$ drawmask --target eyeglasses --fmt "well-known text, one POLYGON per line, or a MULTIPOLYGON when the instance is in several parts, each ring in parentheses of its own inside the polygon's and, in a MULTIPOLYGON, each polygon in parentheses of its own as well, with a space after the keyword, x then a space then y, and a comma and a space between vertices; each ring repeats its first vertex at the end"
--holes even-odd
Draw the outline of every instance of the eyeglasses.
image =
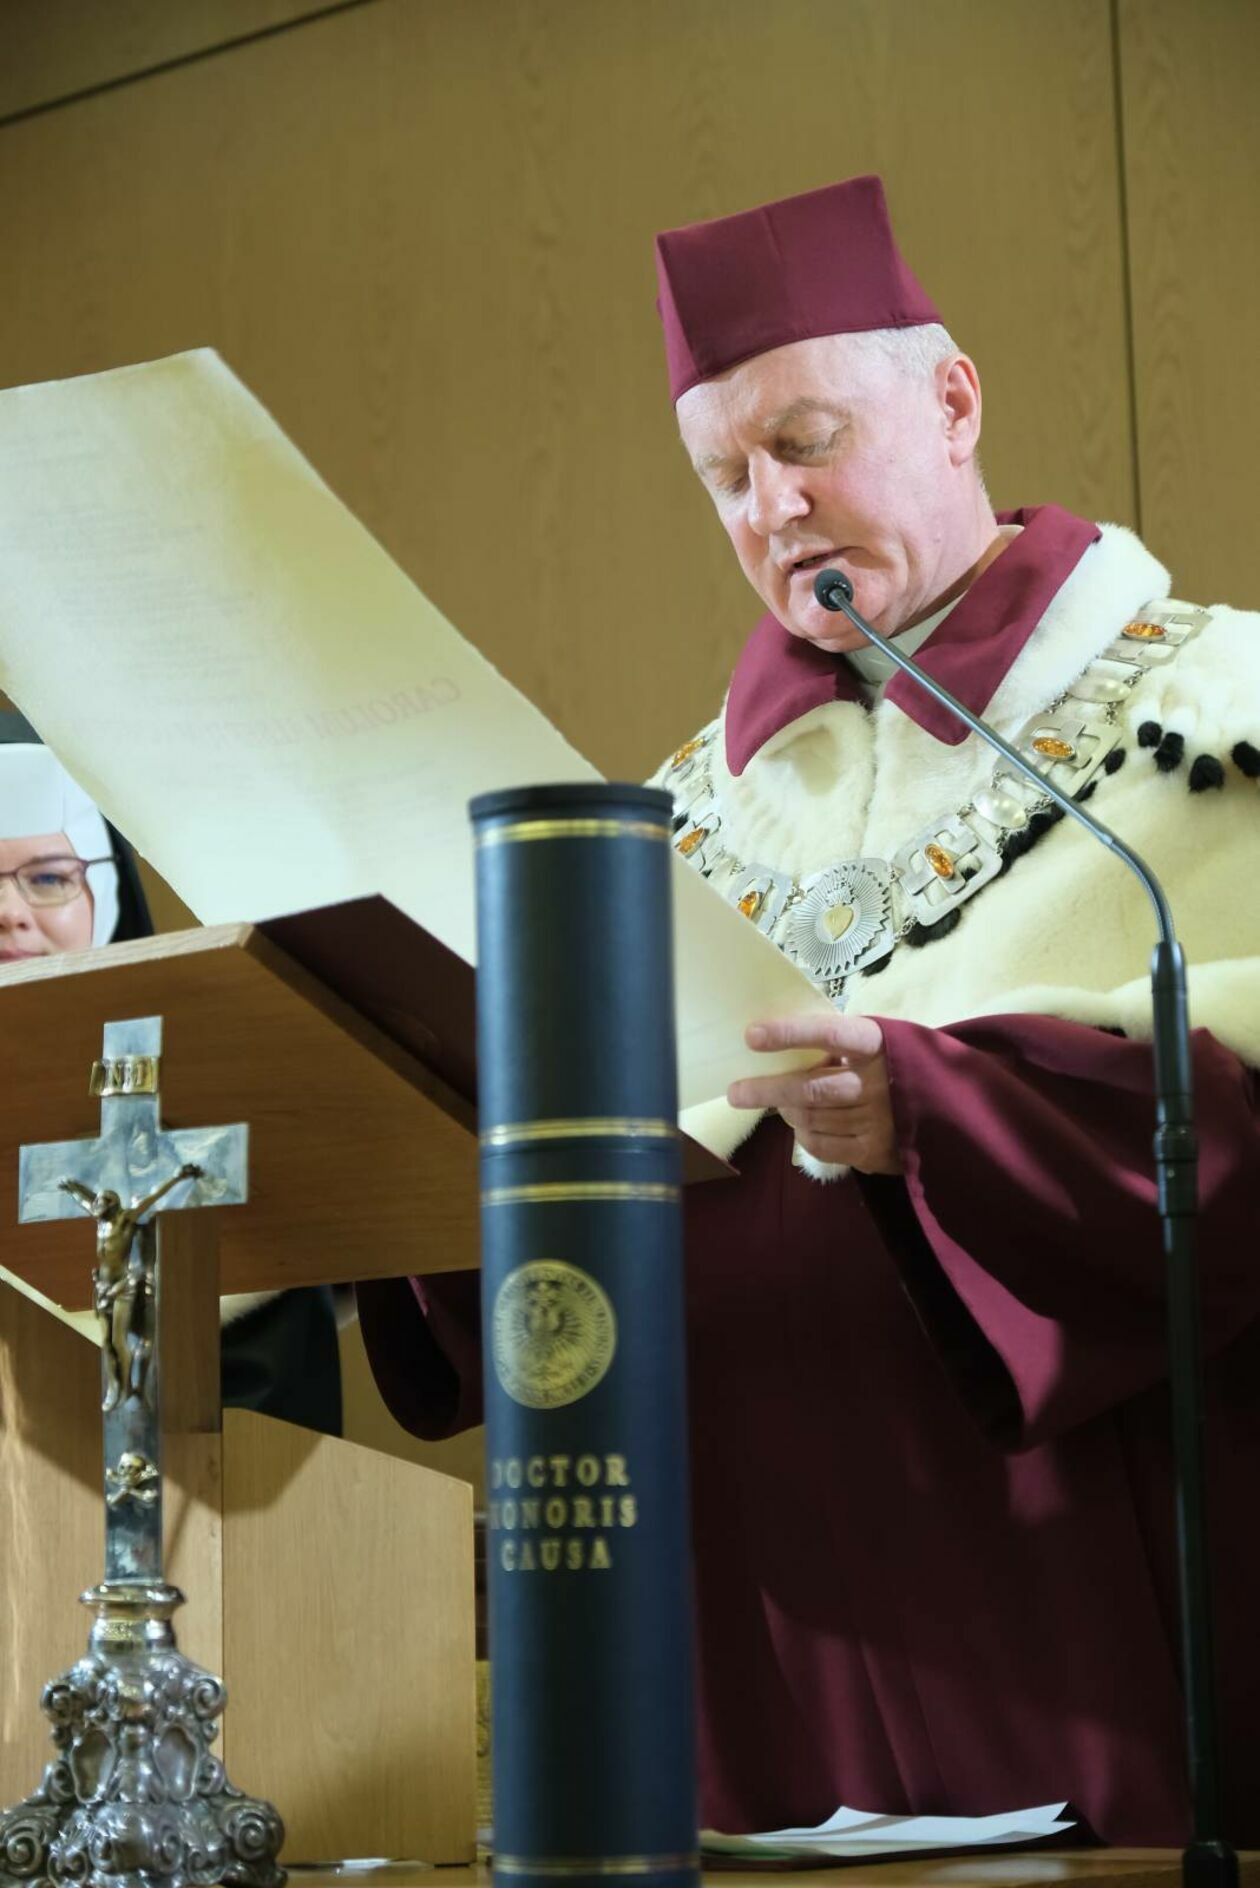
POLYGON ((0 886, 6 880, 12 880, 20 896, 30 907, 49 907, 67 904, 81 896, 85 888, 87 871, 92 866, 117 863, 110 857, 85 861, 75 857, 50 857, 32 860, 13 870, 0 872, 0 886))

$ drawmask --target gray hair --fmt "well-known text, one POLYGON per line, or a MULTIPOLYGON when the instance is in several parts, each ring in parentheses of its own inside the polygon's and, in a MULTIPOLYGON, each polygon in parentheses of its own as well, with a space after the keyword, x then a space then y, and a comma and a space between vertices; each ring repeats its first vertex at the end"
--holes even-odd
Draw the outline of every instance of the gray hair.
POLYGON ((938 323, 921 324, 879 329, 850 334, 845 338, 860 349, 881 353, 911 376, 929 378, 939 362, 961 351, 943 325, 938 323))

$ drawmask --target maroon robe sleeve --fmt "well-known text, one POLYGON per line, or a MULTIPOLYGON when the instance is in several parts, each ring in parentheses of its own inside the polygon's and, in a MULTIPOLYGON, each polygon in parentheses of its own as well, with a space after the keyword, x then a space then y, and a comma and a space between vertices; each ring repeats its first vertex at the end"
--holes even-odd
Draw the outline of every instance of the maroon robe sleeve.
POLYGON ((464 1272, 363 1281, 356 1286, 360 1323, 372 1371, 384 1401, 397 1421, 413 1434, 439 1441, 482 1421, 482 1371, 480 1337, 480 1272, 464 1272))
MULTIPOLYGON (((971 1408, 1006 1447, 1027 1448, 1126 1401, 1166 1376, 1164 1261, 1156 1199, 1151 1046, 1059 1019, 1010 1014, 937 1029, 881 1018, 905 1180, 862 1184, 923 1322, 971 1408)), ((1260 1312, 1260 1268, 1255 1257, 1260 1210, 1256 1077, 1204 1030, 1192 1038, 1200 1156, 1198 1250, 1205 1351, 1217 1353, 1260 1312)))

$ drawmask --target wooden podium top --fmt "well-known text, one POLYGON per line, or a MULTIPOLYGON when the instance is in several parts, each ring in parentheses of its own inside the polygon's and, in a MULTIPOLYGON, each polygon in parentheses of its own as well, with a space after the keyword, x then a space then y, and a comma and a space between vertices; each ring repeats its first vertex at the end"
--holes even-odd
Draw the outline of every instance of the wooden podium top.
POLYGON ((272 1289, 308 1283, 465 1268, 478 1264, 477 1148, 471 1087, 471 971, 381 899, 270 923, 209 928, 0 967, 0 1263, 68 1309, 90 1304, 91 1240, 80 1223, 17 1224, 18 1147, 99 1133, 99 1105, 87 1092, 105 1021, 153 1015, 163 1016, 162 1118, 171 1127, 250 1123, 250 1203, 219 1210, 223 1292, 272 1289), (380 1022, 365 1014, 356 984, 370 968, 380 1022))

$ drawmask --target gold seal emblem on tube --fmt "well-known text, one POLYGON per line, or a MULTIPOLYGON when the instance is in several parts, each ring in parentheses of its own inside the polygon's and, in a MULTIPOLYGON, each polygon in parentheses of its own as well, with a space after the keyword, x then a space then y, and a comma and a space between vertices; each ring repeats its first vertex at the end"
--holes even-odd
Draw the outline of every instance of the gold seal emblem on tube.
POLYGON ((506 1394, 525 1408, 556 1409, 581 1400, 603 1381, 616 1350, 616 1319, 611 1300, 591 1276, 563 1260, 539 1259, 516 1268, 503 1281, 496 1296, 492 1316, 492 1356, 496 1376, 506 1394))

